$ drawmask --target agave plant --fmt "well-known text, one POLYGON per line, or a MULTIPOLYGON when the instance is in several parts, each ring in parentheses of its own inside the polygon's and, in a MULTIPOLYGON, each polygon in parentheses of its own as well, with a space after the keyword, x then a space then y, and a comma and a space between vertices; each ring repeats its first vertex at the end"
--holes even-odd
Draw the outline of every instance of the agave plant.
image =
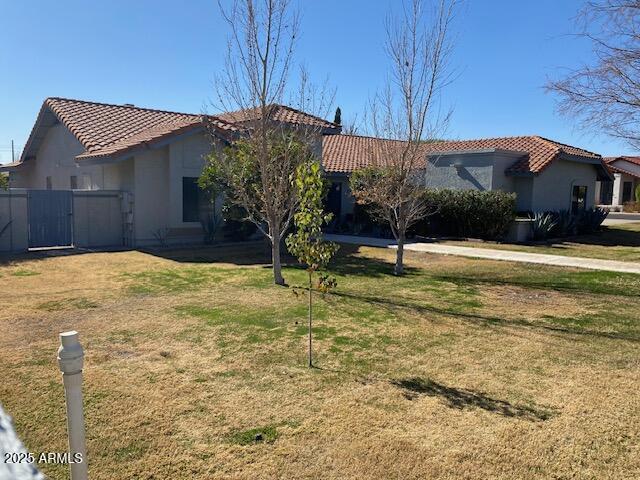
POLYGON ((578 218, 568 210, 561 210, 555 213, 555 219, 557 224, 556 229, 557 235, 561 237, 575 235, 577 232, 578 222, 578 218))
POLYGON ((536 212, 533 216, 531 226, 534 240, 543 240, 549 238, 552 232, 557 225, 557 221, 553 212, 536 212))
POLYGON ((579 215, 578 222, 578 229, 583 233, 589 233, 597 231, 600 227, 602 223, 606 218, 609 212, 608 211, 598 207, 582 211, 579 215))

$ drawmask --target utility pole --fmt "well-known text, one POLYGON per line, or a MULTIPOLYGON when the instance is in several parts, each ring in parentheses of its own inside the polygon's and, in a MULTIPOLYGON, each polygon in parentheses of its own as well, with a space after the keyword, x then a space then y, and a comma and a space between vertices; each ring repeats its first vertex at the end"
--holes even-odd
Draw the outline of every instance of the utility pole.
POLYGON ((12 138, 11 143, 11 162, 13 163, 15 161, 14 148, 14 142, 12 138))

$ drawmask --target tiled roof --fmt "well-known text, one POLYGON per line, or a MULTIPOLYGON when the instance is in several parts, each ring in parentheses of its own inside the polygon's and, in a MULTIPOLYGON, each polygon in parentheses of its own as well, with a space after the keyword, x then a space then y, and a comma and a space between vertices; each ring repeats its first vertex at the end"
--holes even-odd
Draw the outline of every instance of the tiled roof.
MULTIPOLYGON (((585 150, 536 136, 519 136, 487 139, 431 142, 424 144, 424 156, 433 156, 439 153, 459 152, 497 149, 518 152, 522 152, 522 157, 506 170, 508 174, 529 173, 540 173, 553 161, 563 155, 567 155, 595 159, 601 159, 599 155, 585 150)), ((384 142, 396 142, 396 141, 367 137, 344 135, 324 136, 323 145, 323 164, 326 171, 333 172, 349 173, 358 168, 374 163, 373 157, 380 161, 380 155, 385 151, 384 142)))
MULTIPOLYGON (((50 110, 74 135, 86 150, 78 159, 101 157, 122 153, 141 144, 156 141, 169 135, 185 131, 192 128, 204 126, 204 116, 137 107, 130 105, 117 105, 53 97, 45 100, 39 118, 46 109, 50 110)), ((207 117, 208 123, 222 132, 238 130, 235 126, 215 117, 207 117)), ((31 140, 36 134, 37 121, 25 151, 27 151, 31 140)))
POLYGON ((609 164, 617 160, 623 160, 636 165, 640 166, 640 157, 636 156, 618 156, 616 157, 606 157, 603 159, 605 163, 609 164))
MULTIPOLYGON (((75 135, 86 151, 77 157, 78 161, 124 154, 142 145, 158 142, 170 136, 196 128, 206 127, 214 130, 226 137, 230 133, 240 131, 242 127, 236 125, 257 118, 257 110, 227 113, 219 116, 207 116, 136 107, 132 105, 118 105, 54 97, 45 100, 25 150, 25 154, 29 153, 31 143, 36 150, 41 137, 38 131, 40 120, 45 117, 45 113, 49 111, 75 135)), ((339 126, 315 116, 285 106, 275 105, 273 116, 275 120, 291 124, 304 124, 325 129, 339 130, 339 126)))
POLYGON ((632 172, 620 165, 614 165, 614 162, 620 160, 624 161, 640 166, 640 157, 630 156, 620 156, 616 157, 608 157, 604 158, 607 168, 612 172, 616 173, 621 173, 629 175, 638 178, 640 178, 636 172, 632 172))
MULTIPOLYGON (((330 122, 319 117, 287 106, 275 104, 269 107, 273 109, 271 115, 272 120, 293 125, 307 125, 324 129, 330 129, 339 131, 342 127, 332 122, 330 122)), ((260 108, 254 108, 218 114, 218 117, 232 123, 242 123, 252 121, 260 117, 260 108)))

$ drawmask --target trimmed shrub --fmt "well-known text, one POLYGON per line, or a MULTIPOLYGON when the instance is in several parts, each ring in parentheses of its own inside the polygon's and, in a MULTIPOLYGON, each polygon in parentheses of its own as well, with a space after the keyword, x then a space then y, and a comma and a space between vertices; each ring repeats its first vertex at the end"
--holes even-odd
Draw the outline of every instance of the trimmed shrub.
POLYGON ((515 219, 516 194, 499 191, 458 190, 441 189, 433 190, 429 189, 425 191, 431 210, 436 212, 419 224, 415 229, 419 234, 435 234, 488 239, 498 239, 504 237, 515 219))

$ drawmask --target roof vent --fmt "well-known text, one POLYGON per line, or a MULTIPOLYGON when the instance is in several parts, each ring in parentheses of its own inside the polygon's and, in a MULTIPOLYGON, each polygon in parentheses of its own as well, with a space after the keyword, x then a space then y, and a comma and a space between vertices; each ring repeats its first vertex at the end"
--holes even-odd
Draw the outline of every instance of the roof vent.
POLYGON ((135 105, 131 103, 124 103, 123 106, 130 107, 135 107, 135 105))

